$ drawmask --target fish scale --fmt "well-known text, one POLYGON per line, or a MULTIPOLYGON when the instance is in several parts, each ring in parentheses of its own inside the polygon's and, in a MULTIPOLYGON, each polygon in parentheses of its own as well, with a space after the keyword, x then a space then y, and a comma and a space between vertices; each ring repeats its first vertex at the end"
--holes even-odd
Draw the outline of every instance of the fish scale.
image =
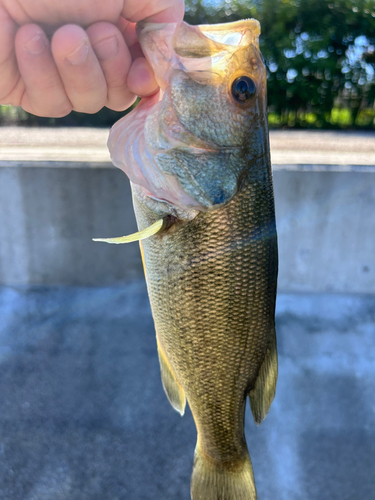
MULTIPOLYGON (((271 264, 277 261, 277 247, 274 221, 272 184, 270 180, 270 166, 268 166, 269 176, 267 181, 250 178, 240 194, 226 206, 214 212, 202 213, 173 234, 156 235, 142 242, 145 259, 146 277, 158 340, 166 355, 173 371, 185 393, 198 429, 198 438, 206 455, 217 461, 232 464, 241 463, 246 452, 243 425, 244 402, 259 372, 259 359, 264 359, 267 346, 274 341, 273 306, 275 300, 277 267, 271 264), (258 183, 264 184, 263 189, 258 189, 258 183)), ((134 205, 140 231, 155 222, 155 213, 137 201, 136 195, 134 205)))

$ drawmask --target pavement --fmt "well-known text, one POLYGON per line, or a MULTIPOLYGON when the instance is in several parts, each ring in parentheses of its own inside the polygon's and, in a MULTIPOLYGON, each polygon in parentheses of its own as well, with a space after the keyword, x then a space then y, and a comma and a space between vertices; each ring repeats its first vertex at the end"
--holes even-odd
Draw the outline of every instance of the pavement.
MULTIPOLYGON (((112 168, 109 153, 106 146, 109 130, 94 128, 56 128, 2 127, 0 137, 0 166, 8 166, 9 162, 36 162, 40 165, 51 166, 50 162, 59 162, 92 163, 107 163, 107 168, 112 168)), ((298 131, 270 130, 270 136, 271 156, 274 167, 281 165, 334 165, 375 166, 375 131, 364 132, 330 131, 316 131, 306 130, 298 131)))
MULTIPOLYGON (((164 394, 160 380, 153 325, 144 281, 136 281, 122 287, 100 288, 66 287, 1 287, 0 295, 0 500, 189 500, 189 485, 196 434, 190 411, 182 418, 171 408, 164 394)), ((253 423, 250 410, 246 414, 246 432, 260 500, 373 500, 375 487, 375 295, 311 294, 279 294, 277 306, 277 327, 279 355, 279 378, 276 398, 267 419, 258 427, 253 423)))
MULTIPOLYGON (((153 324, 144 281, 137 281, 135 272, 120 286, 103 287, 39 286, 0 286, 0 500, 190 500, 189 487, 196 433, 189 408, 182 419, 169 405, 161 385, 153 324)), ((345 274, 350 293, 302 293, 280 293, 277 299, 277 321, 279 376, 276 398, 266 420, 257 428, 248 409, 246 415, 246 435, 253 464, 259 500, 371 500, 375 499, 375 294, 353 293, 360 272, 369 276, 373 270, 372 234, 367 238, 370 260, 359 259, 355 279, 345 274)), ((60 258, 56 248, 44 244, 52 238, 48 231, 61 230, 62 254, 69 255, 69 246, 82 240, 80 220, 89 240, 93 234, 105 234, 98 230, 126 212, 125 206, 114 204, 111 213, 101 209, 112 196, 123 188, 114 175, 106 147, 108 129, 43 129, 2 127, 0 138, 0 165, 7 176, 25 176, 24 191, 9 187, 11 201, 19 193, 24 203, 35 198, 38 211, 22 209, 49 237, 25 225, 27 241, 35 237, 49 252, 42 257, 44 274, 60 266, 71 282, 78 271, 60 258), (90 191, 97 196, 97 217, 83 217, 79 198, 91 207, 90 191), (71 168, 72 185, 61 182, 66 168, 71 168), (69 209, 67 219, 55 219, 65 205, 69 209), (88 178, 86 169, 95 169, 88 178), (72 196, 67 186, 75 186, 72 196)), ((334 206, 337 212, 346 204, 342 187, 335 191, 330 171, 375 172, 375 133, 299 131, 271 131, 270 137, 274 170, 320 171, 330 181, 311 191, 318 207, 328 203, 325 190, 339 193, 334 206)), ((285 257, 282 264, 301 276, 309 266, 308 242, 325 232, 319 226, 305 225, 304 216, 292 203, 293 212, 278 224, 282 251, 283 232, 303 246, 298 251, 286 248, 283 253, 298 256, 294 266, 285 257), (288 227, 307 227, 302 235, 291 233, 288 227)), ((342 261, 352 240, 355 255, 368 247, 349 217, 340 217, 346 224, 338 225, 337 234, 330 227, 325 231, 332 234, 340 255, 330 262, 330 269, 342 261), (348 239, 344 230, 346 225, 357 238, 348 239)), ((92 274, 98 266, 108 278, 107 283, 117 282, 103 265, 114 260, 114 254, 99 256, 80 247, 73 255, 78 268, 92 274)), ((290 174, 281 176, 280 191, 285 193, 287 184, 306 202, 306 193, 290 174)), ((5 214, 0 220, 11 221, 12 231, 24 227, 15 220, 14 205, 4 199, 5 214)), ((369 212, 354 204, 352 209, 370 232, 369 212)), ((373 191, 370 180, 357 198, 373 204, 373 191)), ((24 265, 14 244, 9 254, 24 265)), ((137 269, 130 257, 122 258, 130 269, 137 269)), ((8 230, 2 235, 1 246, 6 247, 8 230)), ((39 255, 42 247, 35 246, 31 259, 39 255)), ((117 234, 117 227, 108 226, 108 234, 117 234)))

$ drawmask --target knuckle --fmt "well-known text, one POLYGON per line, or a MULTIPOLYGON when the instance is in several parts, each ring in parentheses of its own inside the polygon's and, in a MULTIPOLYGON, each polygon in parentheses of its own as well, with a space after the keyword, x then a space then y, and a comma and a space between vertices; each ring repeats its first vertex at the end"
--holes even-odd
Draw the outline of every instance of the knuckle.
POLYGON ((68 105, 64 105, 51 107, 51 106, 40 103, 33 102, 29 102, 22 105, 23 109, 28 112, 37 116, 49 118, 60 118, 68 115, 72 111, 72 107, 68 105))
POLYGON ((72 111, 72 107, 71 105, 67 105, 63 107, 62 107, 59 109, 55 109, 52 111, 47 113, 45 116, 53 118, 61 118, 66 116, 72 111))
POLYGON ((107 80, 106 80, 109 92, 113 91, 120 92, 128 93, 129 92, 125 78, 121 76, 122 77, 112 77, 114 78, 107 77, 107 80))
POLYGON ((74 111, 84 113, 90 114, 94 114, 100 111, 103 107, 105 105, 105 101, 101 102, 95 102, 88 101, 90 102, 83 103, 79 103, 73 106, 74 111))
POLYGON ((133 94, 129 92, 125 93, 110 93, 106 105, 108 108, 114 111, 119 111, 119 112, 123 111, 127 109, 135 102, 137 97, 133 94))
POLYGON ((85 88, 83 87, 71 94, 67 91, 68 96, 73 105, 73 108, 75 111, 88 113, 90 114, 98 112, 105 104, 107 99, 107 89, 105 85, 100 88, 96 88, 88 84, 85 88))

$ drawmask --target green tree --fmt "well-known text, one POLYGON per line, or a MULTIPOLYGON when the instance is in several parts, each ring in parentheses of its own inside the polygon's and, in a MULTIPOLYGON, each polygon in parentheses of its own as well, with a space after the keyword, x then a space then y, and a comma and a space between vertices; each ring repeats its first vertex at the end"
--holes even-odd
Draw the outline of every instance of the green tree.
MULTIPOLYGON (((270 115, 277 117, 279 125, 306 127, 339 127, 344 123, 336 118, 341 107, 346 118, 346 125, 375 127, 375 0, 252 0, 186 0, 186 21, 195 24, 228 22, 252 17, 258 19, 262 25, 261 48, 268 71, 268 98, 270 115)), ((72 113, 66 118, 55 120, 35 117, 22 111, 4 109, 0 113, 0 121, 18 119, 23 123, 43 125, 74 125, 109 126, 122 115, 106 109, 95 115, 72 113)))
MULTIPOLYGON (((351 110, 351 125, 359 125, 359 115, 364 109, 374 109, 375 91, 375 59, 374 55, 375 37, 375 0, 256 0, 251 4, 242 0, 212 4, 196 0, 188 0, 186 19, 193 24, 206 22, 210 23, 231 21, 243 18, 253 17, 259 20, 262 26, 261 48, 268 70, 268 96, 270 109, 280 117, 281 124, 309 126, 309 116, 314 115, 316 126, 333 126, 332 109, 336 106, 351 110)), ((370 116, 368 125, 373 125, 374 116, 370 116)))

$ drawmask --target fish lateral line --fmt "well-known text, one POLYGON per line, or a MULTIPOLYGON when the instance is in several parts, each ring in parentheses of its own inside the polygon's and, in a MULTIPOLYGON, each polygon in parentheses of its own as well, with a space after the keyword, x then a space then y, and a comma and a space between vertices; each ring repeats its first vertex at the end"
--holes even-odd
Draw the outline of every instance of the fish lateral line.
POLYGON ((142 230, 137 232, 130 235, 118 237, 110 238, 93 238, 93 242, 103 242, 111 244, 122 244, 134 242, 143 240, 159 233, 167 228, 171 227, 171 218, 168 216, 158 220, 154 223, 148 227, 142 230))

